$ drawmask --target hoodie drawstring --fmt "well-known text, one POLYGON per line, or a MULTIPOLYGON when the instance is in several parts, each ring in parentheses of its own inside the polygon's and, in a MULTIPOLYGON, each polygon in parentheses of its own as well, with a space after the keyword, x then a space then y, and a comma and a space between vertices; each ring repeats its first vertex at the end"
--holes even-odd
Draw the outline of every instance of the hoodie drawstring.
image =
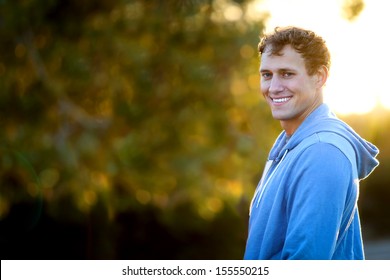
MULTIPOLYGON (((272 172, 263 186, 262 182, 263 180, 261 179, 260 183, 261 183, 259 187, 256 190, 250 206, 250 211, 249 216, 251 213, 251 212, 253 205, 254 200, 255 202, 256 197, 258 197, 256 205, 256 208, 258 208, 260 201, 267 186, 270 180, 273 176, 284 159, 289 150, 287 148, 284 153, 281 159, 278 164, 272 172), (259 193, 260 191, 260 195, 259 193)), ((266 176, 267 175, 266 173, 262 176, 266 176)))

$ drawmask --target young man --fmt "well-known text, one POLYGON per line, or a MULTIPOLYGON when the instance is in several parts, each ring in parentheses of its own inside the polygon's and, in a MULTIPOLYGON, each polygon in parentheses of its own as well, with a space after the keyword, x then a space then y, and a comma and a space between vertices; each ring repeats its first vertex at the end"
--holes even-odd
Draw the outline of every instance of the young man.
POLYGON ((363 139, 346 124, 337 118, 323 102, 323 88, 327 80, 330 63, 330 56, 324 40, 313 32, 295 27, 276 28, 274 33, 264 37, 259 44, 261 84, 261 91, 270 107, 273 117, 279 121, 283 129, 272 148, 262 177, 255 192, 250 208, 249 231, 244 259, 364 259, 361 230, 357 207, 359 188, 359 181, 367 177, 379 163, 375 158, 379 150, 372 144, 363 139))

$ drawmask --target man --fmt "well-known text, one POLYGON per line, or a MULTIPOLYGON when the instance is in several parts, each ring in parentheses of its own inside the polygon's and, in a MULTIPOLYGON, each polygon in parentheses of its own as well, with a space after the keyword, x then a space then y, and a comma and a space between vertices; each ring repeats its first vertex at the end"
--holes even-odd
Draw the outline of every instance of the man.
POLYGON ((272 148, 262 177, 254 195, 250 208, 249 231, 244 259, 364 259, 361 230, 357 206, 359 187, 359 180, 366 178, 379 163, 375 158, 379 150, 372 144, 363 139, 346 124, 337 118, 323 102, 323 88, 327 80, 330 63, 330 54, 323 39, 311 31, 293 27, 276 28, 274 33, 264 37, 259 44, 261 84, 261 91, 270 107, 273 117, 279 121, 283 130, 272 148))

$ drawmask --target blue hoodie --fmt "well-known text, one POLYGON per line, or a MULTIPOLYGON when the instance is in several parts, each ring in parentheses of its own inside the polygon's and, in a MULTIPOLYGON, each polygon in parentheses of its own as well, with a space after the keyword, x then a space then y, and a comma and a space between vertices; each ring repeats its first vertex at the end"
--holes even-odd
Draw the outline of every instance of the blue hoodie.
POLYGON ((323 104, 309 115, 288 140, 285 132, 280 133, 269 155, 265 170, 257 188, 250 208, 249 231, 244 259, 350 259, 364 259, 360 222, 357 207, 357 203, 359 192, 359 181, 367 177, 379 163, 376 159, 379 150, 372 144, 363 139, 351 128, 330 112, 327 104, 323 104))

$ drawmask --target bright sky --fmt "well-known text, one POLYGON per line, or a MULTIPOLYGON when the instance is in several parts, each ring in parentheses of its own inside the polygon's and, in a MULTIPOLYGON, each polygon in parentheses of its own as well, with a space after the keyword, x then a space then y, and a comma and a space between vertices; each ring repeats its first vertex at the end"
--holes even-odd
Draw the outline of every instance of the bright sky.
POLYGON ((355 21, 349 22, 341 17, 342 0, 260 0, 253 9, 260 13, 268 10, 271 16, 267 24, 267 31, 271 31, 276 26, 294 25, 313 30, 325 39, 331 52, 332 60, 330 75, 325 90, 325 100, 335 112, 343 114, 354 113, 364 113, 373 109, 379 102, 385 107, 390 109, 390 76, 387 78, 387 71, 390 65, 390 52, 388 40, 388 29, 390 25, 389 2, 381 0, 365 0, 365 8, 355 21))

